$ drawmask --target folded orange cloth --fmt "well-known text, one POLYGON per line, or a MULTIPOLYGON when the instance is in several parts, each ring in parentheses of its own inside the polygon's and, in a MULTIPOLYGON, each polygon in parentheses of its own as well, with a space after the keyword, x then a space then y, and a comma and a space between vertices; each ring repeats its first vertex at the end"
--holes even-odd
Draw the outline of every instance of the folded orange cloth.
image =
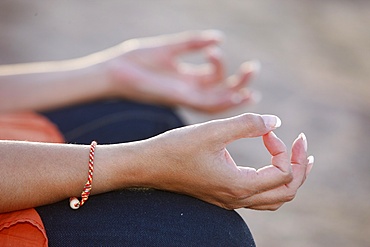
POLYGON ((48 142, 64 142, 64 139, 58 128, 45 117, 39 114, 31 112, 23 112, 21 113, 10 113, 0 114, 0 140, 16 140, 25 141, 48 142))
POLYGON ((16 211, 8 213, 0 214, 0 246, 48 246, 48 241, 45 229, 41 219, 35 209, 31 208, 31 209, 16 211))
MULTIPOLYGON (((40 217, 34 208, 6 213, 0 214, 0 246, 46 246, 49 244, 44 226, 40 217)), ((64 142, 63 136, 55 125, 46 118, 36 113, 30 112, 25 112, 21 113, 12 113, 0 114, 0 140, 17 140, 43 142, 55 142, 60 143, 64 142)))

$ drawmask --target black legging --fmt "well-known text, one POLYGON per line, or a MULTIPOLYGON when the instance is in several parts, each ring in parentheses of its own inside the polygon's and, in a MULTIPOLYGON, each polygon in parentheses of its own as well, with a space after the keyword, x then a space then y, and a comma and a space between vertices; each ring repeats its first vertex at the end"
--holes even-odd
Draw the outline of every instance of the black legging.
MULTIPOLYGON (((46 228, 50 246, 69 246, 73 245, 86 246, 255 246, 253 238, 247 226, 239 214, 232 210, 227 210, 188 196, 169 192, 147 189, 129 189, 91 196, 84 206, 77 210, 70 210, 68 200, 37 208, 46 228)), ((183 126, 183 122, 171 109, 155 106, 123 101, 110 101, 93 103, 51 112, 44 113, 50 120, 57 124, 69 143, 80 143, 89 144, 92 140, 96 140, 100 143, 115 143, 133 141, 151 137, 167 130, 183 126)))

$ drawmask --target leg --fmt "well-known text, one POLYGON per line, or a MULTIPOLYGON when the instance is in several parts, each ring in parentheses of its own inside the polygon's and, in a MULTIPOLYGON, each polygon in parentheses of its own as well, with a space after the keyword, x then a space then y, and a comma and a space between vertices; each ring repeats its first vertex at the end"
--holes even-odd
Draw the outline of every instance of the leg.
MULTIPOLYGON (((153 190, 124 190, 92 196, 86 204, 77 211, 70 209, 67 201, 62 202, 37 208, 46 228, 51 246, 79 245, 138 246, 255 246, 251 233, 242 218, 234 211, 229 211, 188 196, 168 192, 153 190)), ((124 101, 112 101, 108 102, 98 102, 51 112, 44 114, 60 128, 66 138, 67 142, 88 144, 95 139, 101 144, 133 141, 148 138, 170 129, 183 126, 181 119, 171 110, 166 108, 124 101)))
POLYGON ((42 113, 59 127, 67 142, 72 143, 89 144, 92 140, 96 140, 102 144, 124 142, 134 141, 148 138, 174 128, 180 127, 184 125, 183 121, 178 117, 174 111, 168 108, 126 101, 105 101, 101 102, 96 102, 49 112, 42 113))
POLYGON ((106 246, 255 246, 251 233, 241 217, 234 211, 229 211, 188 196, 156 190, 125 190, 107 193, 91 197, 85 205, 76 211, 69 208, 67 200, 55 204, 37 208, 47 230, 50 246, 67 246, 71 245, 106 246))

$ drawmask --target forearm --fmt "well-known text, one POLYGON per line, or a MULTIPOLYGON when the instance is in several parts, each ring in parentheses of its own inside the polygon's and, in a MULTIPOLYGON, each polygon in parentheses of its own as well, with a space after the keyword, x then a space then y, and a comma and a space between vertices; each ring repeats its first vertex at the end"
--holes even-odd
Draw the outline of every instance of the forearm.
POLYGON ((90 57, 61 61, 0 66, 0 112, 27 110, 46 110, 102 98, 108 97, 110 88, 110 84, 103 66, 99 63, 92 63, 96 62, 90 57))
MULTIPOLYGON (((0 141, 0 213, 38 206, 48 204, 62 200, 72 196, 79 196, 88 177, 89 146, 82 145, 53 144, 22 142, 0 141)), ((95 152, 95 159, 94 174, 92 186, 92 193, 97 194, 121 188, 137 186, 141 186, 146 176, 142 171, 141 167, 143 163, 140 159, 138 153, 140 143, 130 143, 128 144, 106 145, 98 145, 95 152)))

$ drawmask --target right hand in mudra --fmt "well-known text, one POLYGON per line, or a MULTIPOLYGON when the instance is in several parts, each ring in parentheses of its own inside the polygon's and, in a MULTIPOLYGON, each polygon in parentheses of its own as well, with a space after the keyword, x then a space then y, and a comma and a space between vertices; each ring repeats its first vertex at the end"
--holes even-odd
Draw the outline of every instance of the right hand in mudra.
MULTIPOLYGON (((227 209, 233 209, 245 207, 260 210, 275 210, 288 201, 293 199, 298 189, 302 185, 313 165, 313 156, 307 157, 307 141, 302 133, 293 143, 290 157, 284 143, 271 131, 280 126, 280 120, 274 115, 243 114, 232 118, 216 120, 172 130, 144 141, 107 145, 98 145, 95 152, 94 179, 92 193, 97 194, 119 189, 133 187, 146 187, 186 194, 227 209), (225 147, 230 143, 241 138, 249 138, 262 136, 265 145, 271 156, 271 164, 258 170, 244 165, 238 167, 225 147)), ((13 211, 53 203, 72 196, 79 197, 86 178, 89 145, 58 144, 9 141, 0 141, 0 171, 0 189, 2 193, 0 197, 0 213, 13 211)))
POLYGON ((313 156, 307 157, 307 142, 304 134, 300 134, 293 144, 290 158, 285 144, 271 131, 282 124, 276 116, 268 115, 244 114, 232 118, 212 121, 169 131, 161 135, 145 141, 150 147, 143 152, 143 160, 147 161, 144 166, 150 176, 146 185, 150 187, 187 194, 227 209, 248 208, 259 210, 276 210, 286 202, 291 201, 295 196, 299 188, 304 182, 313 164, 313 156), (271 165, 258 169, 237 165, 225 147, 230 143, 241 138, 249 138, 262 136, 264 144, 271 155, 271 165))

